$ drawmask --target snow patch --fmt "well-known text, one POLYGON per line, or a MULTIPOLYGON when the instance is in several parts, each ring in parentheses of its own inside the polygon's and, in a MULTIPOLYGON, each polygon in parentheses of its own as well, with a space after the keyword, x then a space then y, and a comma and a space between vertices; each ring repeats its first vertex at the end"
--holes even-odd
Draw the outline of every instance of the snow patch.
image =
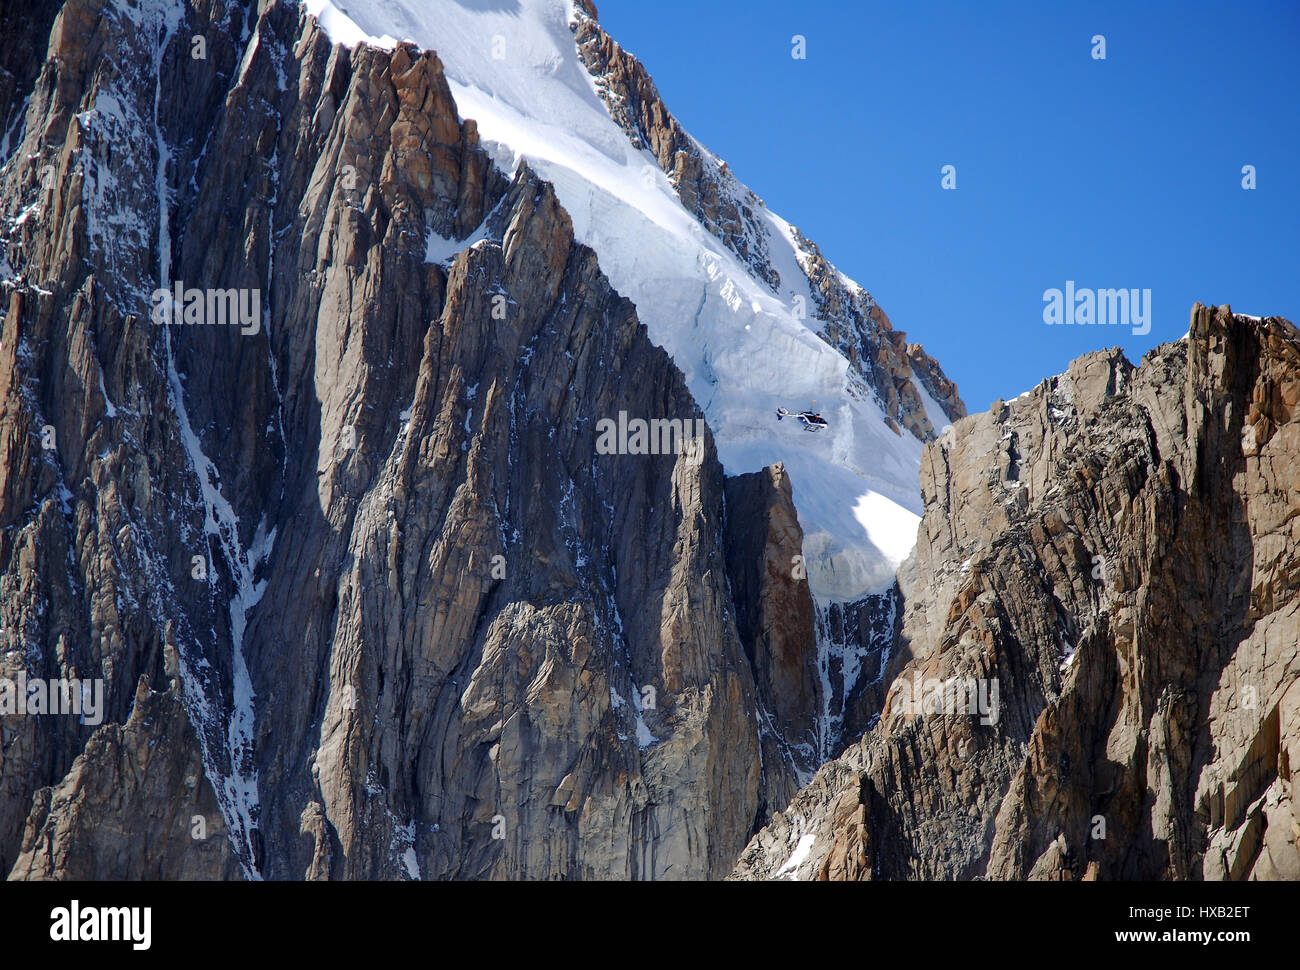
POLYGON ((912 382, 921 399, 925 413, 937 436, 942 437, 952 426, 952 422, 939 404, 926 389, 918 379, 912 382))
POLYGON ((785 877, 793 880, 797 878, 797 870, 807 858, 815 841, 815 834, 808 833, 801 836, 793 852, 783 865, 775 872, 773 878, 780 878, 785 877))
POLYGON ((106 412, 107 417, 114 418, 117 416, 117 409, 109 397, 106 390, 102 366, 99 371, 99 387, 105 402, 106 412))
POLYGON ((458 254, 471 248, 488 237, 486 222, 464 240, 457 240, 444 237, 430 230, 427 240, 425 262, 446 265, 451 263, 458 254))

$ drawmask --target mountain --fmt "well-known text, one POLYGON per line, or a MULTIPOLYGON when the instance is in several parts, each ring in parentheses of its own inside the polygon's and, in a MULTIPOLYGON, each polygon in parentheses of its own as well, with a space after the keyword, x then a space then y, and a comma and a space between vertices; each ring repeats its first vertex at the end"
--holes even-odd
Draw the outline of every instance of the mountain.
POLYGON ((1089 354, 1026 394, 963 421, 927 448, 920 477, 926 508, 914 555, 901 571, 906 608, 876 726, 834 761, 747 847, 734 874, 741 879, 1300 879, 1300 331, 1280 317, 1260 320, 1197 304, 1185 339, 1155 348, 1134 368, 1117 349, 1089 354))
POLYGON ((12 879, 218 879, 1297 878, 1297 705, 1300 335, 1288 321, 1196 306, 1188 336, 1131 365, 1116 349, 1089 354, 1021 397, 970 417, 942 367, 674 119, 642 64, 607 35, 587 0, 34 0, 0 8, 0 591, 0 869, 12 879), (805 407, 824 416, 822 431, 798 421, 805 407))
MULTIPOLYGON (((437 51, 460 115, 474 121, 482 143, 500 169, 510 173, 523 160, 554 187, 580 242, 592 248, 615 290, 633 301, 652 341, 669 352, 704 411, 728 475, 755 471, 781 460, 790 469, 809 546, 810 585, 826 601, 849 601, 890 586, 893 571, 911 546, 913 517, 920 514, 914 477, 922 443, 965 411, 954 387, 917 345, 908 345, 866 291, 834 269, 801 233, 774 214, 720 160, 687 134, 672 116, 643 67, 600 28, 592 5, 549 0, 475 3, 379 1, 350 4, 346 15, 325 0, 310 4, 336 41, 392 48, 403 38, 437 51), (805 407, 814 399, 831 426, 824 436, 791 435, 772 421, 777 404, 805 407)), ((441 238, 433 246, 440 254, 455 251, 441 238)))
POLYGON ((1 90, 4 320, 0 333, 0 604, 7 644, 0 679, 86 700, 86 710, 42 714, 1 693, 0 868, 14 878, 677 878, 726 876, 748 839, 857 729, 848 712, 888 646, 898 601, 893 572, 911 547, 921 505, 914 481, 925 440, 965 411, 952 384, 873 302, 674 122, 642 67, 600 30, 593 7, 549 0, 362 4, 75 0, 6 8, 1 90), (812 435, 774 411, 815 401, 830 427, 812 435))

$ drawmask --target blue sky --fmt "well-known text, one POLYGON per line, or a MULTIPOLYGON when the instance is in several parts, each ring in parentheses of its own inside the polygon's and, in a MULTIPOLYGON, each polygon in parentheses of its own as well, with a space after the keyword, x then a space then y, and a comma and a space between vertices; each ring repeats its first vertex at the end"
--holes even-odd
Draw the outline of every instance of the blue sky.
POLYGON ((1119 344, 1135 363, 1154 345, 1184 335, 1192 302, 1229 303, 1239 312, 1300 318, 1300 3, 1239 3, 857 2, 766 0, 597 0, 602 25, 646 64, 673 114, 775 210, 817 242, 830 260, 872 292, 893 322, 938 359, 974 412, 1028 389, 1088 350, 1119 344), (1046 326, 1043 292, 1070 279, 1079 287, 1151 289, 1152 326, 1144 337, 1125 327, 1046 326), (955 165, 957 189, 941 189, 941 168, 955 165), (791 37, 806 36, 806 60, 791 58, 791 37), (1256 168, 1257 189, 1242 189, 1242 166, 1256 168), (1091 38, 1105 36, 1106 60, 1093 60, 1091 38))

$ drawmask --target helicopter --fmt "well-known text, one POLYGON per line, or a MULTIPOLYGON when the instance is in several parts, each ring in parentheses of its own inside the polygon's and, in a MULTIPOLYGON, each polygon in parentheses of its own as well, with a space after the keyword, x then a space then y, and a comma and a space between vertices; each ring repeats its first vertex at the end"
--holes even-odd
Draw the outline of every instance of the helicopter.
POLYGON ((776 412, 778 422, 786 417, 791 417, 801 422, 806 430, 814 433, 826 429, 829 425, 819 412, 812 410, 806 410, 795 412, 782 407, 777 407, 776 412))

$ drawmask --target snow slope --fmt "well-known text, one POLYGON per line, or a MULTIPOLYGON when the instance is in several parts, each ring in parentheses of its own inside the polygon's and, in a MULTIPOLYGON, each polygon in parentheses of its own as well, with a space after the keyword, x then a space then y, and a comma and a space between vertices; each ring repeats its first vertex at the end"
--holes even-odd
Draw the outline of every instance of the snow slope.
MULTIPOLYGON (((401 39, 438 52, 462 117, 475 119, 483 142, 501 168, 510 173, 522 158, 554 186, 580 241, 594 249, 614 288, 634 302, 652 340, 672 355, 706 414, 727 474, 735 476, 783 460, 789 472, 805 540, 809 585, 820 603, 854 599, 885 588, 913 545, 921 511, 917 477, 922 442, 890 430, 872 391, 837 350, 818 337, 815 306, 789 224, 759 204, 755 212, 769 238, 769 258, 781 277, 780 293, 774 293, 687 211, 649 152, 636 149, 609 114, 579 56, 569 23, 574 15, 570 0, 303 0, 336 42, 390 48, 401 39), (814 402, 831 427, 814 435, 793 420, 774 421, 778 404, 801 410, 814 402), (806 320, 794 311, 797 303, 809 309, 806 320)), ((936 429, 949 423, 917 382, 936 429)), ((430 240, 430 253, 442 258, 451 241, 430 240)))

